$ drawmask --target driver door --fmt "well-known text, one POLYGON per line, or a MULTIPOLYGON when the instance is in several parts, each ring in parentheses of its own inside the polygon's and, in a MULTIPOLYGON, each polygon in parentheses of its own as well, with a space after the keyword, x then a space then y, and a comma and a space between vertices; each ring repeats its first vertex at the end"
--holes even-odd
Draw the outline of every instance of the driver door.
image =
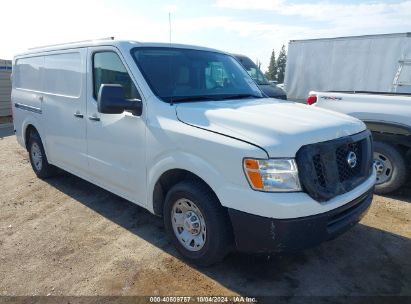
POLYGON ((136 116, 129 112, 124 112, 120 114, 102 114, 97 111, 97 97, 101 84, 120 84, 124 88, 126 97, 130 99, 135 98, 140 99, 142 98, 121 55, 115 47, 97 47, 88 49, 87 116, 87 148, 89 164, 89 172, 96 183, 117 194, 140 205, 146 205, 146 184, 145 147, 146 125, 144 108, 141 116, 136 116))

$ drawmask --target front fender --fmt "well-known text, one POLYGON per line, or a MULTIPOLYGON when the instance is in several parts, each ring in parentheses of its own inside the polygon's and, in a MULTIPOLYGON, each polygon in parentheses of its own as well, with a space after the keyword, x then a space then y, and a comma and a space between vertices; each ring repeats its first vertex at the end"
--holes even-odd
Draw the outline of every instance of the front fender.
POLYGON ((153 191, 156 183, 162 175, 164 173, 170 170, 176 169, 180 169, 188 171, 196 175, 206 182, 214 191, 221 203, 222 199, 219 189, 225 183, 224 178, 214 166, 205 160, 195 155, 181 151, 179 152, 174 151, 174 153, 172 154, 165 155, 158 160, 156 162, 150 169, 147 176, 148 202, 148 209, 154 213, 153 202, 153 191))

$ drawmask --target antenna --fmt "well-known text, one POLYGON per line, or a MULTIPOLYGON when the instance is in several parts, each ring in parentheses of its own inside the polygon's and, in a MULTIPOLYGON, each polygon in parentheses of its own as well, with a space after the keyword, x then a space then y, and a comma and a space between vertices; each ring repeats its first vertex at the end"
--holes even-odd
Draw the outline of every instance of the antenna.
MULTIPOLYGON (((171 50, 171 12, 169 12, 169 46, 171 50)), ((173 82, 171 76, 172 78, 171 67, 171 56, 170 54, 169 65, 169 75, 171 83, 171 87, 173 87, 173 82)), ((173 104, 173 97, 171 93, 170 100, 170 106, 174 105, 173 104)))
POLYGON ((169 42, 171 48, 171 12, 169 12, 169 42))

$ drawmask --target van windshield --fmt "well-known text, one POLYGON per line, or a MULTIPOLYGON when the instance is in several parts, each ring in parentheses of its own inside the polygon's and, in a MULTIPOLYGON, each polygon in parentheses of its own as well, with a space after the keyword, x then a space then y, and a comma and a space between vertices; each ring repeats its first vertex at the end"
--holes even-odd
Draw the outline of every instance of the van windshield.
POLYGON ((237 59, 243 66, 254 81, 259 85, 269 85, 270 83, 268 80, 257 66, 252 60, 245 56, 238 55, 234 55, 237 59))
POLYGON ((157 47, 132 48, 131 54, 146 80, 156 96, 166 102, 182 102, 216 100, 248 98, 262 98, 263 96, 259 88, 240 64, 231 56, 215 52, 189 49, 157 47))

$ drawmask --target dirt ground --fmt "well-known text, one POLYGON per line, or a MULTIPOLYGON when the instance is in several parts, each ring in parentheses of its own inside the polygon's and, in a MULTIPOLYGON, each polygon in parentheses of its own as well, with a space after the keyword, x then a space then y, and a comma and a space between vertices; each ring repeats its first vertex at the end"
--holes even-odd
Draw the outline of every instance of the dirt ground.
POLYGON ((283 296, 304 295, 336 296, 347 295, 411 295, 411 182, 392 197, 375 196, 371 209, 361 223, 342 236, 316 248, 292 255, 276 255, 269 258, 233 253, 221 263, 210 268, 198 268, 184 262, 166 238, 161 220, 141 208, 81 179, 66 173, 45 181, 36 178, 30 166, 26 151, 17 144, 14 136, 0 137, 0 296, 26 295, 183 295, 249 295, 260 296, 279 295, 283 296))

